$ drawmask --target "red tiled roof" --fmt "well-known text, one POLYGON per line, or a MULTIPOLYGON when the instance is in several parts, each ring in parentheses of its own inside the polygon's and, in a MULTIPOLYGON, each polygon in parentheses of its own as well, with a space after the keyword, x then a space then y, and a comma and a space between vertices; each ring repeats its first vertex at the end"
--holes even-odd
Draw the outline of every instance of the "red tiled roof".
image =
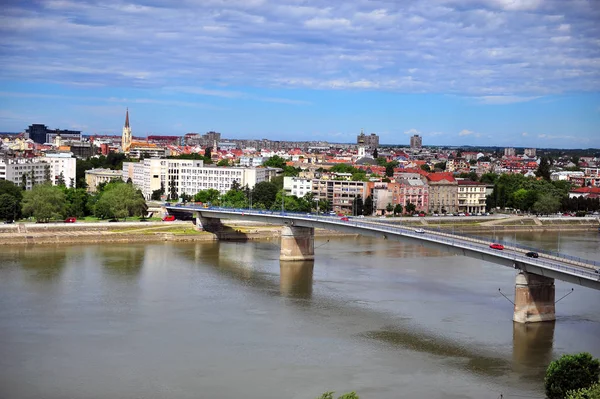
POLYGON ((452 173, 450 172, 439 172, 435 173, 430 173, 426 176, 429 181, 438 182, 444 180, 448 181, 449 182, 454 182, 455 180, 452 173))

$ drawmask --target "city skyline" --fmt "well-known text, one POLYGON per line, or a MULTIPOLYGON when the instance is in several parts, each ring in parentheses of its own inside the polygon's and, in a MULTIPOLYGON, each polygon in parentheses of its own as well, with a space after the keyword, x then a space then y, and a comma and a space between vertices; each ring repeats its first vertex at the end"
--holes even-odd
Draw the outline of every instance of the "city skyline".
POLYGON ((224 138, 353 142, 360 131, 379 134, 381 144, 408 145, 411 135, 421 135, 424 146, 434 145, 565 148, 600 148, 600 34, 595 22, 600 19, 600 7, 585 1, 572 2, 531 0, 436 0, 403 2, 401 6, 384 1, 355 1, 331 7, 323 1, 268 0, 180 2, 175 5, 166 0, 83 2, 66 1, 7 2, 0 13, 5 22, 1 30, 0 131, 22 131, 32 123, 41 123, 53 128, 81 130, 85 134, 121 134, 126 107, 130 111, 132 135, 182 135, 189 132, 220 131, 224 138))

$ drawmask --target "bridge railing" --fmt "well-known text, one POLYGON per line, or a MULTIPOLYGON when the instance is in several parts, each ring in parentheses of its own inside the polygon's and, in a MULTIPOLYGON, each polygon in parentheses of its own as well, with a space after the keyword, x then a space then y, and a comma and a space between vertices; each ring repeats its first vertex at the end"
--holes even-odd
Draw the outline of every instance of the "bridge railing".
MULTIPOLYGON (((241 208, 232 208, 211 206, 211 207, 197 209, 208 211, 221 211, 231 213, 242 214, 291 216, 296 217, 308 218, 312 220, 317 220, 321 219, 330 223, 332 222, 342 225, 346 225, 349 223, 366 228, 372 228, 374 224, 384 227, 386 231, 396 233, 414 233, 416 227, 400 226, 383 223, 376 221, 363 222, 353 217, 348 221, 341 222, 338 216, 323 214, 316 215, 312 213, 291 211, 285 211, 261 210, 241 208)), ((556 251, 544 250, 510 241, 504 240, 493 240, 505 246, 519 249, 526 252, 532 251, 557 258, 592 266, 600 266, 600 262, 574 256, 563 254, 556 251)), ((474 240, 486 242, 490 241, 489 237, 485 237, 467 234, 463 233, 459 234, 454 233, 450 234, 446 230, 429 228, 424 226, 417 227, 428 232, 436 232, 447 235, 452 235, 453 239, 447 239, 440 236, 439 240, 446 243, 454 243, 455 238, 468 238, 474 240)), ((194 205, 185 205, 177 204, 176 207, 185 207, 198 208, 194 205)), ((424 238, 419 233, 414 236, 424 238)), ((526 258, 529 261, 536 258, 526 258)))

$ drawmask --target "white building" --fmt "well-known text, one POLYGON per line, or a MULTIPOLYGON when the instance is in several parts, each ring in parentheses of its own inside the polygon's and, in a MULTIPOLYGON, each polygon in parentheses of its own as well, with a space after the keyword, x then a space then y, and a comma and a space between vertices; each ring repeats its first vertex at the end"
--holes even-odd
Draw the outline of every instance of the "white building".
POLYGON ((293 195, 299 198, 303 197, 307 194, 312 192, 312 179, 303 178, 297 177, 293 177, 286 176, 284 179, 284 189, 287 195, 293 195))
POLYGON ((570 180, 571 177, 583 178, 585 174, 584 173, 583 171, 559 171, 551 173, 550 178, 553 181, 563 181, 570 180))
POLYGON ((43 157, 30 159, 28 158, 0 158, 0 179, 11 181, 19 186, 26 182, 25 189, 30 190, 34 184, 41 184, 45 182, 48 176, 53 185, 57 184, 61 172, 67 187, 75 187, 75 179, 76 159, 71 157, 71 153, 50 153, 43 157))
POLYGON ((74 158, 70 152, 59 152, 57 153, 47 153, 41 160, 51 164, 51 181, 53 185, 56 185, 62 174, 66 187, 76 187, 76 158, 74 158))
POLYGON ((94 194, 97 190, 98 185, 104 183, 108 183, 112 181, 121 179, 122 173, 117 170, 98 168, 85 171, 85 179, 87 187, 87 191, 94 194))
POLYGON ((251 167, 255 167, 263 165, 263 164, 265 160, 263 157, 259 157, 241 156, 239 159, 240 163, 239 161, 240 166, 251 167))
POLYGON ((175 187, 178 196, 184 194, 193 195, 203 190, 215 189, 222 193, 229 191, 235 180, 242 187, 247 185, 252 189, 258 182, 267 181, 267 171, 263 168, 251 168, 229 167, 204 166, 203 161, 199 160, 163 159, 152 158, 145 159, 141 162, 124 162, 122 176, 124 180, 131 178, 134 185, 141 189, 145 198, 150 199, 152 192, 163 188, 167 196, 171 191, 171 187, 175 187))

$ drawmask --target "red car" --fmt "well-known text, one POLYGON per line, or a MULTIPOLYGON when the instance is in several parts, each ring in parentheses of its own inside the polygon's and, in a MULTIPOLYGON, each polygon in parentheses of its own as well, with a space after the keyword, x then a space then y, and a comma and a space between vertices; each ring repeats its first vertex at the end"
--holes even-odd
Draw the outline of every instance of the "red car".
POLYGON ((495 243, 491 243, 489 247, 493 249, 502 250, 504 249, 504 246, 501 244, 495 243))
POLYGON ((175 221, 175 216, 173 215, 169 215, 165 216, 162 220, 165 222, 171 221, 175 221))
POLYGON ((76 222, 76 218, 74 217, 69 217, 64 220, 64 223, 74 223, 76 222))
POLYGON ((340 220, 343 221, 349 221, 349 218, 347 217, 341 217, 340 220))

